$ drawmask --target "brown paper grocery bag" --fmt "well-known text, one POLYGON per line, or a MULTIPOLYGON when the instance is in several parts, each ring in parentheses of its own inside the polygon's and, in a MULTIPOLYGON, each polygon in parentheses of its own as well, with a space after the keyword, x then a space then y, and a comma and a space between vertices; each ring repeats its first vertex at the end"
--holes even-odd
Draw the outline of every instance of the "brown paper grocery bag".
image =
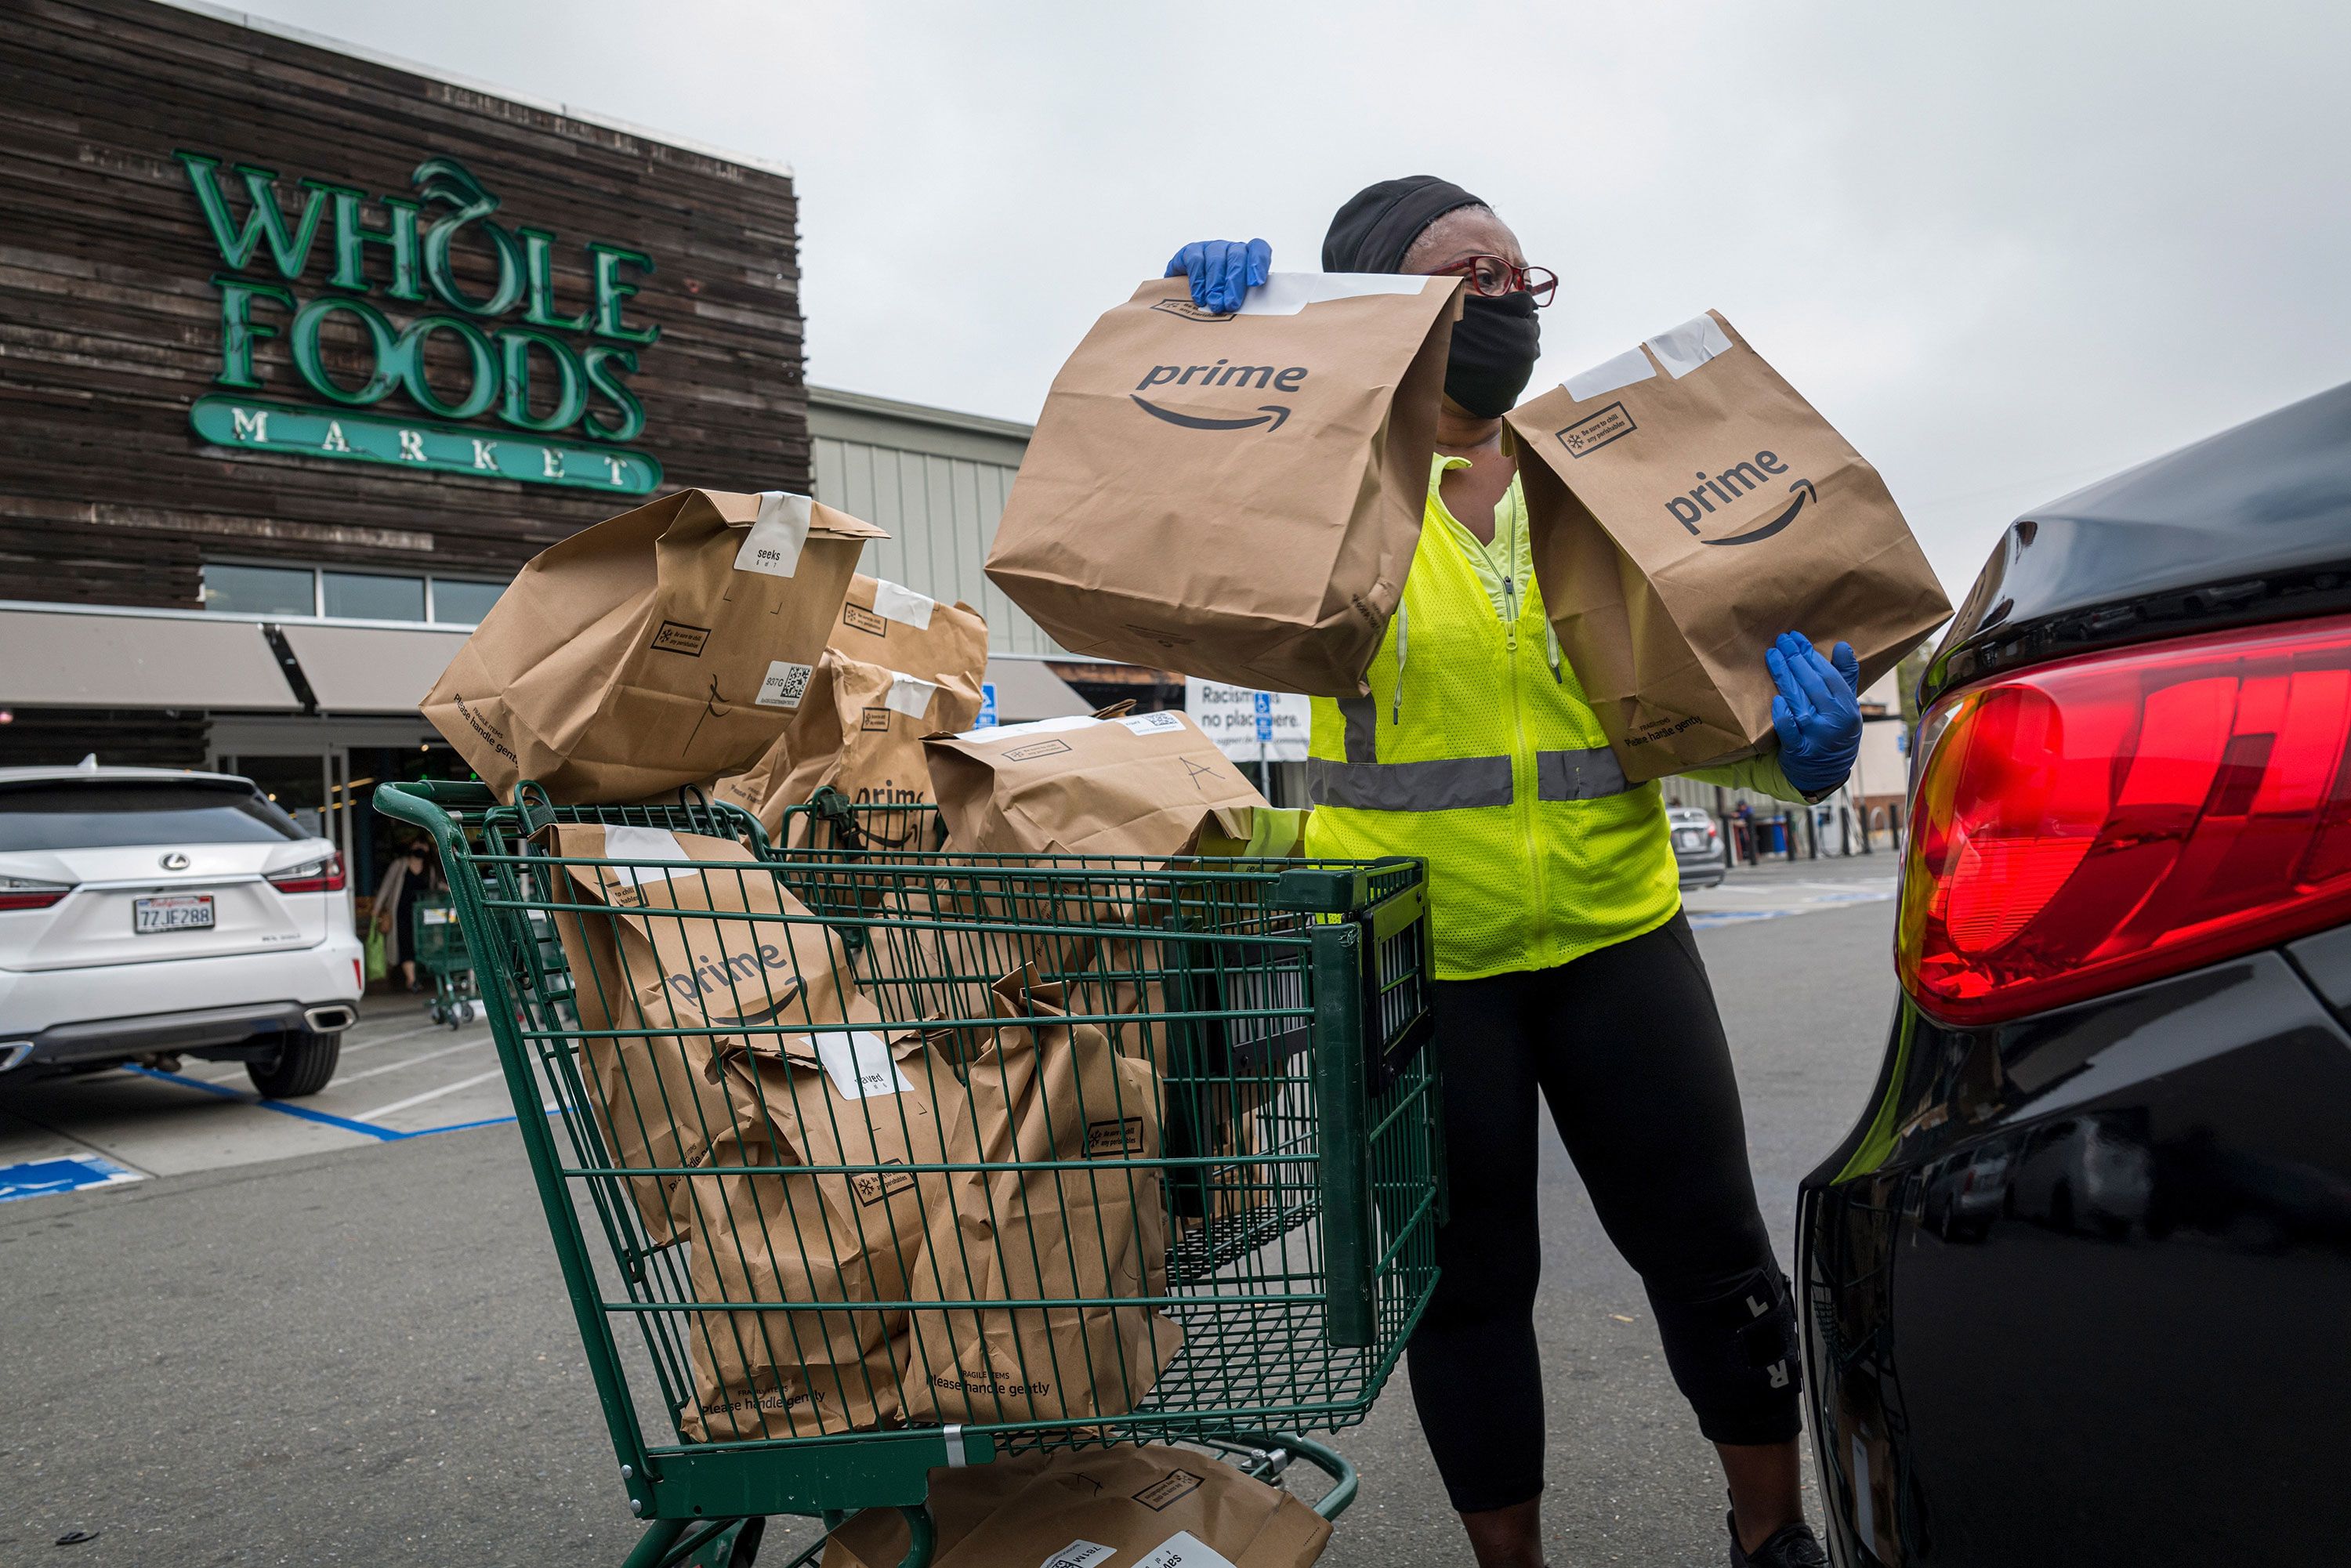
POLYGON ((925 744, 931 776, 952 848, 985 852, 1133 856, 1162 861, 1195 850, 1204 831, 1245 842, 1250 836, 1254 812, 1268 803, 1186 714, 1157 712, 1105 718, 1071 716, 931 737, 925 744))
MULTIPOLYGON (((1032 1564, 1113 1568, 1304 1568, 1319 1560, 1332 1531, 1330 1522, 1290 1494, 1199 1452, 1170 1447, 1123 1447, 1007 1457, 991 1464, 931 1471, 929 1499, 937 1529, 935 1568, 1029 1568, 1032 1564)), ((904 1518, 894 1510, 867 1510, 829 1537, 821 1568, 894 1568, 908 1546, 904 1518)))
POLYGON ((1151 1166, 1086 1166, 1088 1160, 1156 1160, 1161 1151, 1159 1082, 1148 1063, 1118 1054, 1097 1026, 1067 1023, 1061 988, 1031 985, 1025 975, 1008 977, 995 988, 1001 1026, 965 1069, 965 1092, 941 1111, 951 1163, 1056 1162, 1076 1168, 958 1171, 948 1179, 951 1202, 930 1208, 927 1249, 913 1280, 913 1299, 942 1303, 912 1312, 904 1347, 913 1418, 961 1422, 1014 1422, 1120 1415, 1134 1407, 1182 1343, 1182 1330, 1151 1306, 998 1307, 998 1300, 1140 1298, 1165 1293, 1166 1225, 1161 1171, 1151 1166))
POLYGON ((751 1039, 747 1049, 728 1051, 712 1071, 735 1104, 737 1132, 712 1147, 703 1173, 684 1179, 694 1239, 689 1277, 696 1300, 842 1305, 849 1310, 703 1312, 687 1324, 694 1397, 680 1414, 680 1431, 692 1441, 816 1435, 867 1428, 903 1414, 902 1364, 892 1344, 906 1321, 903 1308, 857 1306, 903 1301, 925 1240, 925 1206, 946 1201, 944 1177, 920 1177, 904 1167, 946 1157, 933 1104, 960 1088, 917 1033, 883 1030, 862 998, 850 1009, 858 1028, 751 1039), (741 1166, 852 1166, 847 1173, 751 1173, 741 1166))
MULTIPOLYGON (((944 604, 895 584, 860 574, 854 577, 807 695, 787 729, 747 771, 719 781, 713 793, 755 812, 772 837, 792 848, 810 842, 810 826, 805 814, 794 818, 786 833, 783 814, 829 785, 856 805, 918 806, 933 800, 920 742, 926 734, 964 729, 978 716, 987 650, 986 622, 967 604, 944 604)), ((866 816, 860 835, 872 835, 876 847, 929 849, 933 844, 914 841, 931 819, 927 812, 904 818, 866 816)))
POLYGON ((527 563, 422 701, 423 714, 501 799, 523 778, 538 779, 560 803, 628 802, 749 766, 781 731, 803 695, 866 539, 887 535, 848 515, 789 492, 742 494, 693 489, 668 495, 557 543, 527 563))
POLYGON ((1071 653, 1176 669, 1191 675, 1268 689, 1353 697, 1395 607, 1418 538, 1458 279, 1378 275, 1276 274, 1233 315, 1211 315, 1193 306, 1184 278, 1150 282, 1100 319, 1056 378, 998 525, 987 566, 988 577, 1071 653))
POLYGON ((1511 412, 1541 593, 1564 650, 1629 779, 1646 780, 1751 753, 1770 739, 1773 692, 1763 652, 1782 632, 1799 630, 1824 652, 1842 639, 1860 658, 1864 688, 1891 668, 1950 612, 1947 598, 1879 475, 1719 315, 1708 313, 1633 349, 1511 412))
MULTIPOLYGON (((615 1165, 626 1168, 695 1165, 735 1124, 733 1104, 710 1081, 709 1063, 732 1030, 831 1022, 847 1018, 856 999, 839 940, 821 925, 710 917, 715 915, 799 915, 809 914, 747 850, 734 841, 636 827, 560 825, 547 831, 556 854, 566 859, 686 862, 671 875, 651 866, 571 865, 553 919, 575 987, 580 1027, 586 1031, 663 1031, 584 1038, 580 1051, 592 1110, 615 1165)), ((632 1196, 653 1244, 664 1245, 684 1234, 682 1176, 632 1177, 632 1196)))

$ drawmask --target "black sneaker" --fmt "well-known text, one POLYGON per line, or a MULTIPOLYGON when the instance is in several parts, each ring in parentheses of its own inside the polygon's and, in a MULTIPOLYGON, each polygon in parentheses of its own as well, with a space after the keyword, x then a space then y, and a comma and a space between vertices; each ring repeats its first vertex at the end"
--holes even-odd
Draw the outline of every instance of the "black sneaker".
POLYGON ((1781 1527, 1750 1553, 1740 1548, 1734 1518, 1727 1515, 1726 1522, 1730 1534, 1729 1568, 1829 1568, 1827 1555, 1812 1530, 1802 1521, 1781 1527))

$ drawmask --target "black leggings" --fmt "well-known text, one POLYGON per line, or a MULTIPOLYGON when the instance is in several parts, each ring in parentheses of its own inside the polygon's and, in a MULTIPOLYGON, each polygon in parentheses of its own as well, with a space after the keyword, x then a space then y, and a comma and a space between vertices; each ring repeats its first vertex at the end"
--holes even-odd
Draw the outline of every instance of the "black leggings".
POLYGON ((1793 1311, 1754 1196, 1736 1082, 1715 1001, 1687 922, 1679 914, 1667 925, 1551 969, 1436 985, 1434 1049, 1442 1066, 1450 1219, 1437 1234, 1441 1281, 1409 1345, 1409 1380, 1421 1424, 1455 1509, 1474 1512, 1525 1502, 1543 1490, 1544 1407, 1532 1312, 1541 1264, 1537 1210, 1538 1092, 1546 1103, 1612 1242, 1644 1280, 1672 1372, 1708 1439, 1735 1445, 1782 1442, 1800 1431, 1793 1311))

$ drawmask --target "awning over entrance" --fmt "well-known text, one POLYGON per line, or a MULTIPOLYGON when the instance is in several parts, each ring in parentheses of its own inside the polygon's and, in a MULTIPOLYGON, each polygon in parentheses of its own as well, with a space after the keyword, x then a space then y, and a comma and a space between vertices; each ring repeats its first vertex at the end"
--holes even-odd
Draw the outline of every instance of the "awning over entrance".
POLYGON ((118 708, 183 708, 287 712, 300 708, 259 624, 185 615, 81 613, 0 607, 0 701, 34 705, 118 708))
POLYGON ((997 717, 1003 724, 1091 714, 1094 710, 1084 699, 1041 662, 1025 659, 990 658, 982 679, 996 685, 997 717))
POLYGON ((466 639, 465 632, 286 623, 280 626, 322 712, 333 714, 415 714, 427 692, 466 639))

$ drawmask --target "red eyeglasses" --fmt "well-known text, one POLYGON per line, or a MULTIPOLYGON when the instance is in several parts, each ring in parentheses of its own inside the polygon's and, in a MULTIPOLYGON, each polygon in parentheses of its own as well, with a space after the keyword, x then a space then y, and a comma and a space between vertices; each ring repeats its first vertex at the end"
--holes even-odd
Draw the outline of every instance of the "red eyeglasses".
POLYGON ((1543 267, 1520 267, 1502 256, 1480 254, 1433 270, 1426 276, 1460 276, 1468 279, 1473 293, 1493 298, 1521 291, 1531 295, 1538 308, 1550 305, 1557 287, 1557 275, 1543 267))

